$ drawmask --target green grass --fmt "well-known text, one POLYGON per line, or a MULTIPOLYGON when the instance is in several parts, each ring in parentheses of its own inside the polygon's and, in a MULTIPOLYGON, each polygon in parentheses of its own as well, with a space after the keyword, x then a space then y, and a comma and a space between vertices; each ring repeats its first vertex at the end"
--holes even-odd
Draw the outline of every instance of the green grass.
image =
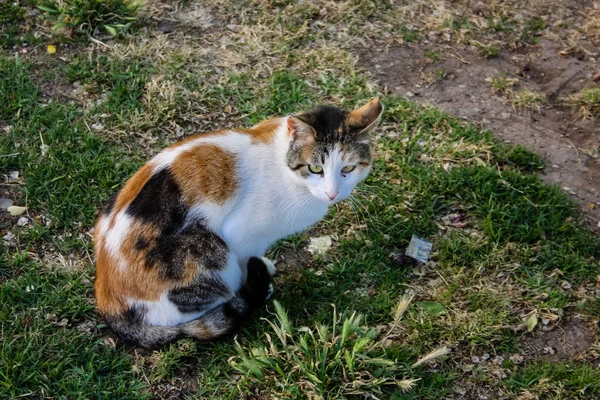
MULTIPOLYGON (((334 46, 313 48, 323 39, 337 40, 318 25, 302 28, 304 21, 294 2, 274 2, 257 6, 256 13, 242 16, 261 38, 260 46, 225 44, 250 57, 218 74, 223 49, 202 55, 203 41, 195 46, 180 40, 152 47, 155 36, 125 38, 110 45, 120 50, 66 53, 69 62, 47 74, 37 73, 47 65, 43 58, 20 59, 7 55, 0 57, 0 129, 0 156, 0 172, 20 171, 18 205, 28 205, 33 225, 11 230, 18 238, 8 245, 0 241, 0 336, 0 397, 93 398, 141 398, 163 395, 169 386, 191 399, 242 399, 279 393, 282 398, 352 398, 352 392, 396 399, 442 398, 462 384, 491 385, 517 396, 525 390, 552 398, 592 398, 597 395, 598 375, 587 360, 551 364, 529 359, 517 365, 506 360, 523 351, 523 317, 534 311, 569 315, 575 308, 588 318, 598 318, 598 300, 563 288, 564 280, 575 288, 593 286, 599 265, 600 240, 579 224, 579 213, 558 187, 549 187, 533 174, 544 166, 541 158, 521 147, 500 143, 487 131, 393 95, 381 95, 364 74, 354 71, 350 56, 334 46), (336 206, 317 228, 276 244, 271 255, 291 259, 306 246, 310 236, 331 235, 337 238, 327 254, 290 270, 279 269, 274 297, 282 307, 270 305, 232 338, 204 344, 185 339, 146 356, 121 345, 114 348, 94 310, 89 229, 93 226, 96 209, 153 153, 175 140, 174 124, 191 133, 220 126, 245 125, 328 101, 351 108, 378 94, 386 107, 375 147, 374 171, 350 201, 336 206), (413 234, 433 241, 432 263, 422 266, 399 264, 389 255, 404 251, 413 234), (472 355, 503 355, 507 380, 500 380, 483 364, 464 374, 472 355), (84 88, 73 99, 60 92, 51 102, 39 92, 48 79, 84 88), (443 345, 453 349, 447 356, 413 367, 418 358, 443 345), (299 43, 277 37, 277 28, 304 29, 299 43), (400 299, 415 296, 399 319, 393 316, 400 299), (451 214, 460 215, 461 224, 448 223, 451 214), (70 268, 65 258, 77 260, 78 268, 70 268), (86 322, 92 333, 76 329, 86 322)), ((354 9, 329 9, 326 13, 311 8, 301 12, 332 24, 349 24, 349 32, 362 35, 354 9)), ((365 2, 360 9, 370 22, 380 15, 374 2, 365 2)), ((452 30, 471 29, 470 20, 458 17, 447 23, 452 30)), ((239 4, 227 3, 229 14, 238 11, 239 4)), ((496 30, 502 31, 510 22, 497 21, 496 30)))
POLYGON ((141 4, 138 0, 41 0, 38 7, 47 14, 50 19, 55 21, 53 28, 55 30, 64 30, 67 37, 71 37, 75 34, 84 34, 97 35, 104 32, 114 36, 127 32, 132 26, 136 19, 135 15, 141 4))

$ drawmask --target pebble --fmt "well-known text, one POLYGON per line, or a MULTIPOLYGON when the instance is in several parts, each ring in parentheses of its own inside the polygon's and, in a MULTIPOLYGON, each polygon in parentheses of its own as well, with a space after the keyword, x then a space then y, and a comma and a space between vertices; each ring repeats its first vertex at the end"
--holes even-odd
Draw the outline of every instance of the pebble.
POLYGON ((12 232, 8 231, 2 238, 6 241, 12 241, 15 237, 15 236, 12 232))
POLYGON ((10 171, 8 174, 8 176, 12 179, 18 179, 19 176, 19 172, 17 171, 10 171))
POLYGON ((29 224, 29 219, 26 217, 20 217, 17 222, 17 225, 20 226, 25 226, 29 224))

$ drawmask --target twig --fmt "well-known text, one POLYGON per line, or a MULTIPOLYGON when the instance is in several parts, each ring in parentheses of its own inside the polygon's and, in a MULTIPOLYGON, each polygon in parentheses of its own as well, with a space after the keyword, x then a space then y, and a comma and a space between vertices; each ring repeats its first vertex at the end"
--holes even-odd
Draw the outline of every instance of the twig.
POLYGON ((572 76, 567 79, 556 89, 547 96, 547 98, 550 102, 554 102, 556 99, 560 91, 570 82, 577 76, 578 76, 581 71, 582 70, 577 70, 572 76))
POLYGON ((471 64, 470 62, 466 60, 457 53, 453 54, 449 54, 453 57, 457 59, 463 63, 468 65, 471 64))
POLYGON ((113 48, 109 45, 99 40, 94 38, 91 36, 89 36, 90 40, 96 43, 106 47, 112 50, 113 48))
POLYGON ((4 155, 0 155, 0 157, 10 157, 15 156, 21 154, 20 152, 15 152, 17 153, 13 153, 4 155))
POLYGON ((565 140, 575 149, 577 156, 579 164, 582 164, 582 161, 580 156, 579 149, 568 139, 565 140))

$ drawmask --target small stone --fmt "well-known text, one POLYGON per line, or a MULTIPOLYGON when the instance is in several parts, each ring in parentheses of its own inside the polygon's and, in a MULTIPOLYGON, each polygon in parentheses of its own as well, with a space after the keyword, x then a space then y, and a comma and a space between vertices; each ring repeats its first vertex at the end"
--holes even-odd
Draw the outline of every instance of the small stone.
POLYGON ((18 179, 19 176, 19 172, 17 171, 10 171, 8 174, 8 176, 12 179, 18 179))
POLYGON ((414 97, 415 95, 415 94, 409 91, 405 93, 405 96, 408 97, 414 97))
POLYGON ((515 354, 511 356, 510 359, 514 364, 521 364, 524 360, 524 356, 520 354, 515 354))
POLYGON ((490 358, 490 354, 486 353, 481 356, 481 360, 484 361, 488 360, 490 358))
POLYGON ((409 266, 415 267, 418 263, 418 261, 406 255, 405 253, 406 249, 390 254, 390 258, 392 262, 395 266, 400 266, 404 267, 407 266, 411 267, 409 266))
POLYGON ((571 289, 572 285, 568 282, 567 281, 563 281, 561 284, 561 287, 565 290, 571 289))
POLYGON ((91 125, 91 129, 94 130, 98 131, 103 129, 104 128, 103 124, 99 123, 95 123, 91 125))
POLYGON ((68 325, 68 319, 64 318, 62 320, 56 323, 56 326, 63 327, 68 325))
POLYGON ((6 209, 14 204, 13 200, 5 198, 0 198, 0 209, 6 210, 6 209))
POLYGON ((159 23, 157 27, 158 31, 164 33, 170 33, 174 31, 176 27, 176 25, 174 21, 164 20, 159 23))
POLYGON ((502 112, 504 113, 501 113, 501 118, 504 119, 509 119, 511 116, 511 114, 506 112, 502 112))
POLYGON ((23 227, 21 226, 25 226, 29 224, 29 218, 25 217, 20 217, 17 222, 17 225, 23 227))
POLYGON ((12 241, 15 237, 15 235, 11 232, 9 231, 2 237, 4 241, 8 241, 6 242, 12 241))

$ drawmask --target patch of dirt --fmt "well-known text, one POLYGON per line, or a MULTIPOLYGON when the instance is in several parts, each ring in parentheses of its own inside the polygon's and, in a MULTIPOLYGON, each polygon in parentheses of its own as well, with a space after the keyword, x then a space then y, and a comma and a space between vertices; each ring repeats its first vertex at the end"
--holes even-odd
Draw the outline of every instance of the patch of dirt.
POLYGON ((566 317, 562 323, 550 331, 538 330, 531 335, 524 337, 522 341, 525 349, 523 354, 526 358, 541 359, 545 359, 553 361, 559 361, 576 360, 583 357, 596 341, 595 335, 593 329, 582 320, 576 317, 566 317))
POLYGON ((417 47, 405 45, 384 49, 368 48, 356 49, 361 64, 387 91, 394 91, 419 103, 432 104, 451 114, 478 124, 484 129, 491 129, 495 136, 505 141, 521 145, 543 156, 548 165, 540 176, 550 184, 560 184, 566 192, 580 204, 592 229, 600 230, 600 159, 597 154, 600 146, 600 122, 577 120, 570 109, 560 105, 560 100, 584 88, 594 86, 592 79, 598 68, 598 63, 592 59, 583 59, 560 55, 561 44, 543 38, 538 45, 530 47, 527 51, 511 52, 503 51, 498 58, 484 59, 472 49, 460 54, 450 48, 436 48, 430 44, 422 44, 417 47), (540 112, 524 112, 515 110, 502 96, 494 92, 486 79, 502 75, 519 79, 521 87, 545 95, 548 103, 540 112), (429 51, 436 51, 444 54, 444 59, 434 61, 426 57, 429 51), (431 76, 441 78, 431 83, 431 76))
POLYGON ((189 395, 193 395, 197 390, 197 376, 183 376, 174 378, 168 382, 164 382, 153 385, 151 390, 155 399, 168 400, 182 400, 188 398, 189 395))

